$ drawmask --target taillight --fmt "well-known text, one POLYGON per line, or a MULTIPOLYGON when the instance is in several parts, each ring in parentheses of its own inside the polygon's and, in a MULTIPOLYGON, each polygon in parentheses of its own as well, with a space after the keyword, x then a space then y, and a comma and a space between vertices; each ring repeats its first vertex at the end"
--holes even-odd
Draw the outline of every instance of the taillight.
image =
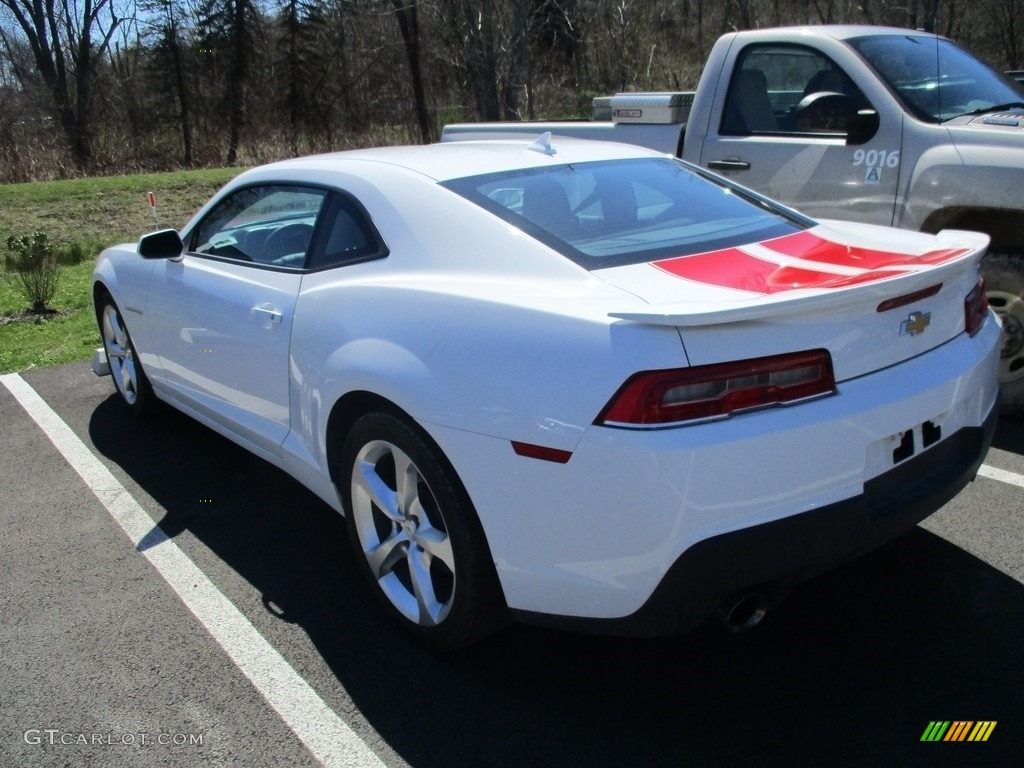
POLYGON ((641 372, 630 377, 600 414, 596 423, 614 426, 653 426, 722 418, 740 411, 793 402, 834 393, 836 389, 830 355, 826 349, 803 352, 718 364, 671 370, 641 372))
POLYGON ((964 300, 965 324, 966 330, 970 336, 975 335, 982 327, 988 315, 989 304, 985 290, 984 278, 979 278, 978 282, 964 300))

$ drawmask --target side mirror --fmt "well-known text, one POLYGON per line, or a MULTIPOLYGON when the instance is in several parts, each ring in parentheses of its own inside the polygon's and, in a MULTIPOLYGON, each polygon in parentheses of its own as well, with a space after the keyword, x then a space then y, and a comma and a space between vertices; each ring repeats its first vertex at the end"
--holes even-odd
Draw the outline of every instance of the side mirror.
POLYGON ((853 99, 841 93, 823 91, 810 94, 802 99, 796 107, 794 117, 797 130, 802 132, 825 133, 846 133, 851 122, 857 114, 853 99))
POLYGON ((847 133, 847 145, 854 146, 865 144, 877 133, 880 124, 879 115, 874 109, 863 109, 858 111, 855 117, 851 120, 847 133))
POLYGON ((184 250, 184 245, 178 232, 172 229, 166 229, 144 235, 140 238, 137 250, 140 256, 147 259, 172 259, 181 256, 184 250))

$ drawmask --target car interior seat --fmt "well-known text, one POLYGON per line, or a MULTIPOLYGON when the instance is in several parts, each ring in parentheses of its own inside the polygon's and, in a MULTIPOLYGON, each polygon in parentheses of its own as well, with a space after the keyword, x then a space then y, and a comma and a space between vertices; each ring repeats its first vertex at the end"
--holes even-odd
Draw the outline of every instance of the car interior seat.
POLYGON ((522 204, 522 216, 529 221, 552 233, 563 237, 573 221, 573 217, 567 194, 560 184, 552 178, 539 177, 531 180, 524 188, 522 204))
POLYGON ((758 69, 739 69, 736 74, 725 110, 722 132, 727 134, 740 135, 756 132, 772 132, 778 129, 777 122, 768 93, 767 82, 764 72, 758 69))

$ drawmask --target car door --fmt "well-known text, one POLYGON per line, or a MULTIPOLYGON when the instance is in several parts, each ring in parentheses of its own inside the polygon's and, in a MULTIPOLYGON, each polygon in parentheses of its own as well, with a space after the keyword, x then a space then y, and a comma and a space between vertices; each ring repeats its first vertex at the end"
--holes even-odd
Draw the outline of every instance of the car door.
POLYGON ((821 52, 804 45, 768 43, 747 45, 738 55, 726 96, 701 148, 700 164, 816 218, 835 218, 889 225, 892 221, 897 187, 902 126, 900 120, 882 119, 871 138, 855 147, 847 144, 846 124, 838 114, 830 121, 827 115, 811 124, 800 118, 807 113, 807 100, 821 94, 841 94, 831 99, 849 108, 845 116, 873 107, 858 86, 841 68, 821 52))
POLYGON ((327 193, 320 189, 286 185, 258 185, 237 190, 219 203, 185 236, 185 254, 179 259, 164 261, 162 274, 154 282, 149 301, 150 326, 157 336, 161 385, 184 405, 263 450, 278 456, 289 429, 289 352, 294 310, 306 257, 327 193))

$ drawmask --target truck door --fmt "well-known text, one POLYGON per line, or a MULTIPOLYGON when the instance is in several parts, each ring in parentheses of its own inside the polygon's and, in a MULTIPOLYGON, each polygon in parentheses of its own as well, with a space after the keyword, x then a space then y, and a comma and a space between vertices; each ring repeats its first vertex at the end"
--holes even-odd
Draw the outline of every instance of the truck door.
POLYGON ((730 79, 725 73, 719 88, 727 87, 726 99, 717 99, 700 156, 699 164, 816 218, 836 218, 888 225, 892 223, 900 159, 902 121, 884 115, 870 139, 856 145, 847 145, 847 119, 858 111, 874 108, 848 74, 821 52, 801 44, 750 44, 739 53, 730 79))

